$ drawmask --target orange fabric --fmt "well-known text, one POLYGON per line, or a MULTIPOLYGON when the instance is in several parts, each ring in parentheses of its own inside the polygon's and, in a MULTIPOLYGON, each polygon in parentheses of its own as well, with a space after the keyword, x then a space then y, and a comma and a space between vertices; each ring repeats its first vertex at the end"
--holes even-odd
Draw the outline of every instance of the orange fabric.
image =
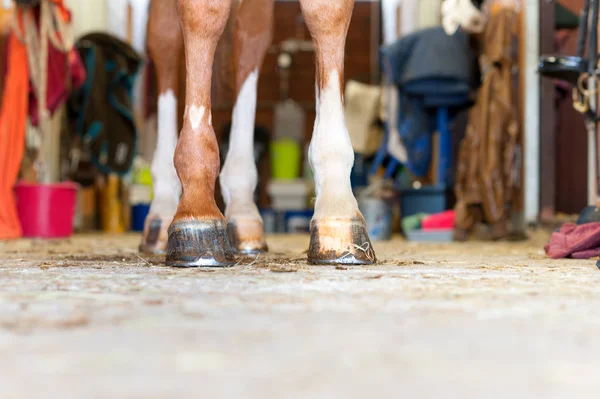
POLYGON ((26 47, 11 33, 9 41, 9 48, 5 86, 0 114, 0 239, 12 239, 21 237, 22 233, 17 213, 13 189, 17 181, 25 146, 25 136, 28 107, 29 75, 26 47))
POLYGON ((70 12, 64 4, 63 0, 50 0, 50 1, 58 6, 61 15, 64 21, 69 22, 71 21, 71 14, 70 12))

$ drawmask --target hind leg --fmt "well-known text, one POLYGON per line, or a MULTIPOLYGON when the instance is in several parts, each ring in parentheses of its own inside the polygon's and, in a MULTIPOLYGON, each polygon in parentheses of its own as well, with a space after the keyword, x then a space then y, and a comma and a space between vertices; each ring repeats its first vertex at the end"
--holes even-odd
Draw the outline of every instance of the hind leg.
POLYGON ((154 195, 149 214, 146 220, 140 251, 151 253, 164 253, 167 245, 167 232, 177 208, 181 193, 181 185, 176 172, 173 159, 178 138, 177 107, 178 95, 178 73, 180 65, 180 56, 183 49, 183 38, 177 15, 177 0, 152 0, 151 4, 148 29, 148 45, 150 56, 155 66, 157 75, 159 96, 158 103, 158 130, 157 143, 151 167, 154 190, 154 195))
POLYGON ((227 0, 178 0, 178 11, 183 33, 186 58, 186 84, 185 115, 175 154, 175 166, 183 187, 183 194, 173 221, 169 229, 166 263, 170 266, 189 267, 216 266, 229 266, 233 264, 233 250, 228 239, 226 222, 215 202, 215 187, 220 165, 218 144, 212 124, 210 94, 213 62, 217 43, 224 30, 230 12, 231 2, 227 0))
POLYGON ((311 224, 311 238, 308 257, 309 262, 317 264, 369 264, 375 262, 375 254, 366 230, 366 223, 359 209, 350 184, 350 173, 355 158, 345 122, 343 107, 343 93, 344 51, 346 36, 355 0, 300 0, 302 11, 316 47, 317 75, 316 90, 317 113, 312 139, 309 150, 309 159, 314 173, 316 193, 315 214, 311 224))
POLYGON ((236 103, 233 112, 229 151, 220 176, 220 183, 226 207, 225 215, 227 220, 229 236, 234 249, 240 253, 257 253, 267 249, 264 237, 263 223, 254 200, 258 174, 254 157, 254 148, 253 143, 257 95, 257 85, 260 66, 272 38, 274 0, 244 0, 236 11, 233 49, 233 58, 235 74, 236 103))

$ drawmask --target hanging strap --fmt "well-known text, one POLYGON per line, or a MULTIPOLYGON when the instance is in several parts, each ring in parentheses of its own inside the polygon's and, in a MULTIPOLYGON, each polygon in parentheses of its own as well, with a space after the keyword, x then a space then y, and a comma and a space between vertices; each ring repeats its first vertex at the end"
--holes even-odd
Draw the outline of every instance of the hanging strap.
MULTIPOLYGON (((589 62, 587 63, 588 69, 586 71, 586 63, 581 62, 580 67, 580 75, 577 86, 572 91, 573 108, 580 113, 589 116, 590 106, 589 101, 591 93, 586 89, 587 81, 589 78, 589 62)), ((579 30, 577 44, 577 57, 583 61, 584 59, 586 45, 588 41, 589 14, 592 7, 592 1, 594 1, 593 5, 597 5, 597 1, 593 0, 585 0, 583 9, 580 15, 579 26, 579 30)))

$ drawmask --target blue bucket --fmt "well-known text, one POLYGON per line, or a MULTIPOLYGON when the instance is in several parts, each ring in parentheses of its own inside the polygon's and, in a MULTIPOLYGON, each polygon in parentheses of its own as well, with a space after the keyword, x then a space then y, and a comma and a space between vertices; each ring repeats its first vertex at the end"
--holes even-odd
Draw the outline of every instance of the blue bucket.
POLYGON ((263 209, 259 211, 263 220, 264 230, 265 234, 278 234, 285 233, 286 229, 285 212, 283 211, 268 209, 263 209))
POLYGON ((131 206, 131 231, 142 232, 144 229, 145 220, 148 215, 150 208, 150 204, 140 204, 131 206))
POLYGON ((313 216, 314 212, 311 208, 311 210, 299 211, 289 211, 285 213, 285 224, 287 233, 310 233, 310 222, 313 216))
POLYGON ((372 241, 386 241, 391 239, 393 234, 393 228, 392 217, 393 219, 392 205, 388 202, 379 198, 363 198, 359 200, 359 208, 365 219, 367 225, 368 233, 372 241))

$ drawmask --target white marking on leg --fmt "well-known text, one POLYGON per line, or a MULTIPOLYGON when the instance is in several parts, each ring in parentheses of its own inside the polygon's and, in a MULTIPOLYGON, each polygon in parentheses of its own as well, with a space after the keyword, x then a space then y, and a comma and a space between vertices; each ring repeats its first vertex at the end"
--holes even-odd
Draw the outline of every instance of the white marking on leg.
POLYGON ((243 84, 235 104, 232 117, 232 124, 228 151, 221 175, 220 182, 223 196, 226 206, 225 216, 230 220, 234 220, 238 218, 262 220, 254 202, 254 193, 257 183, 257 173, 254 155, 254 130, 258 75, 258 70, 254 69, 248 76, 243 84))
POLYGON ((181 184, 176 172, 174 164, 174 154, 178 139, 177 130, 178 130, 177 119, 177 100, 174 95, 173 91, 169 90, 159 96, 158 105, 158 132, 157 143, 151 168, 153 178, 154 198, 151 207, 150 213, 167 219, 173 217, 177 208, 181 194, 181 184))
POLYGON ((318 117, 320 105, 319 101, 320 99, 320 92, 319 87, 317 82, 315 82, 315 94, 316 112, 316 116, 318 117))
POLYGON ((316 117, 313 135, 309 150, 309 159, 314 173, 316 197, 315 210, 315 219, 325 218, 330 219, 346 219, 355 217, 358 212, 357 202, 352 192, 350 181, 350 175, 354 160, 354 153, 345 122, 341 93, 339 74, 337 70, 332 70, 329 74, 329 78, 325 87, 318 91, 316 117))
MULTIPOLYGON (((190 122, 193 130, 197 130, 200 125, 205 112, 205 107, 203 106, 197 107, 196 105, 192 105, 188 107, 186 106, 185 114, 190 122)), ((209 118, 210 121, 210 115, 209 118)))

